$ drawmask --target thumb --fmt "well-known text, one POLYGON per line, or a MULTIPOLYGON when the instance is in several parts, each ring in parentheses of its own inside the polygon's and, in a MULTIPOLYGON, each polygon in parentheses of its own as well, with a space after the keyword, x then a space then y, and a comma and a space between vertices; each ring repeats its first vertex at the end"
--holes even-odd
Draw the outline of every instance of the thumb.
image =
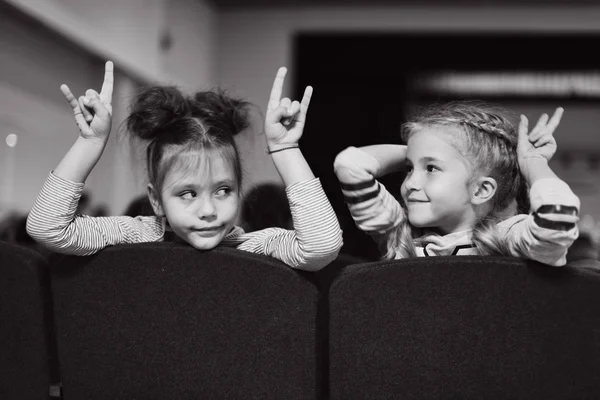
POLYGON ((526 116, 521 114, 518 129, 518 140, 519 144, 525 144, 529 142, 528 133, 528 120, 526 116))

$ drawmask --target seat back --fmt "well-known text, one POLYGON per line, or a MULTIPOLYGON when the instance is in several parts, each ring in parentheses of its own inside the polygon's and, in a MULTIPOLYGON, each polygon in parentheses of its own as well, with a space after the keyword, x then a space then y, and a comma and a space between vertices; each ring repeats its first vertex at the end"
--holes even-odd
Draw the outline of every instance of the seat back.
POLYGON ((50 371, 49 347, 53 345, 48 332, 48 325, 51 321, 51 309, 46 259, 33 250, 16 244, 0 242, 0 399, 47 399, 49 395, 50 371))
POLYGON ((315 318, 318 294, 315 286, 300 273, 272 258, 233 249, 217 249, 204 252, 176 243, 149 243, 114 246, 88 257, 66 257, 51 269, 64 400, 73 399, 139 398, 158 399, 314 399, 317 391, 315 318))
POLYGON ((357 265, 346 269, 334 282, 330 291, 330 399, 551 399, 600 398, 600 273, 570 266, 556 268, 510 258, 470 256, 413 259, 357 265))

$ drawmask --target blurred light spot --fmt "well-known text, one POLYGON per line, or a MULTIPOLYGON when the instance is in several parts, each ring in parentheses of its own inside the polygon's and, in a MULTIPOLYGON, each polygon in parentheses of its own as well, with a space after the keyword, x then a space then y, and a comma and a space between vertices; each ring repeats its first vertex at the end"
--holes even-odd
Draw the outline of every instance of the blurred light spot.
POLYGON ((498 72, 467 72, 467 73, 443 71, 433 74, 422 75, 417 78, 420 89, 426 92, 467 95, 511 95, 567 97, 569 96, 595 98, 600 98, 600 71, 595 70, 591 71, 571 71, 565 72, 557 71, 519 72, 508 71, 498 72))
POLYGON ((6 141, 7 146, 11 147, 15 147, 16 146, 18 141, 18 137, 16 134, 12 133, 8 135, 7 134, 6 141))

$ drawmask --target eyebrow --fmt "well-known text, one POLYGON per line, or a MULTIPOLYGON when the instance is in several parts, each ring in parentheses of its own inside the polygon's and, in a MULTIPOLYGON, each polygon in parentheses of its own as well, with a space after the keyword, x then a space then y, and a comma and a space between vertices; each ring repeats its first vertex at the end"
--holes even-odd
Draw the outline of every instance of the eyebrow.
MULTIPOLYGON (((173 190, 180 190, 185 188, 204 189, 195 182, 189 181, 184 181, 184 180, 175 183, 171 186, 173 190)), ((231 179, 222 179, 222 180, 211 182, 210 186, 212 188, 225 185, 229 186, 236 187, 235 180, 231 179)))
MULTIPOLYGON (((439 158, 427 156, 428 157, 421 157, 423 158, 419 159, 419 162, 430 162, 432 161, 437 162, 443 162, 445 161, 439 158)), ((408 157, 406 157, 406 161, 413 163, 413 160, 408 157)))
POLYGON ((429 162, 431 161, 442 162, 443 160, 439 158, 433 157, 424 157, 420 160, 422 161, 429 162))
POLYGON ((219 186, 223 185, 236 186, 235 181, 231 179, 222 179, 224 180, 220 180, 213 183, 214 186, 219 186))

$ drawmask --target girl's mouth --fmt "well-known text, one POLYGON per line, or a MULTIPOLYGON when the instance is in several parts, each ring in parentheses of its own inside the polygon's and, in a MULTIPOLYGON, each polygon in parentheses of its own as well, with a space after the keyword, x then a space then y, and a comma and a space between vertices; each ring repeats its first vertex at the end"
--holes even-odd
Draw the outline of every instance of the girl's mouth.
POLYGON ((195 229, 192 230, 193 232, 206 237, 214 236, 216 234, 220 231, 222 227, 221 226, 217 226, 215 227, 210 227, 195 229))

